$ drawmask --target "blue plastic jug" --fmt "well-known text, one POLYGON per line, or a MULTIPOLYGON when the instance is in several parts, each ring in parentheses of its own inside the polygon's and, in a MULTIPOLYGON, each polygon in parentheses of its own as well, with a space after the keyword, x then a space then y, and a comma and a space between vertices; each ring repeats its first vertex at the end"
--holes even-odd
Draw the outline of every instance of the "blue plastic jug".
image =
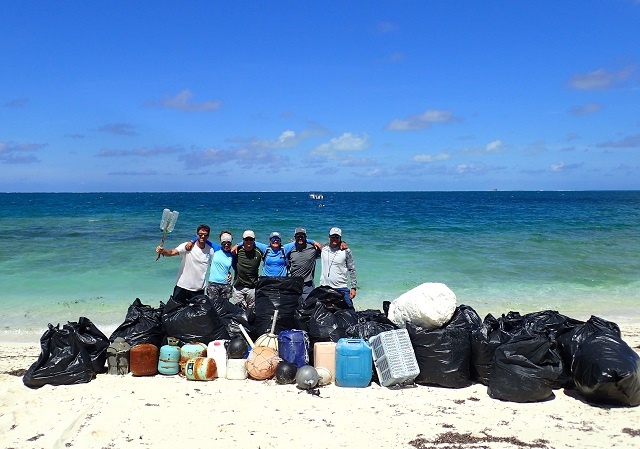
POLYGON ((372 350, 368 343, 363 339, 357 339, 341 338, 336 345, 336 363, 335 384, 341 387, 354 387, 361 388, 369 386, 372 376, 372 350))
POLYGON ((308 335, 305 331, 293 329, 295 330, 284 330, 279 333, 278 338, 278 354, 280 358, 291 363, 295 363, 298 368, 309 364, 309 340, 308 335))

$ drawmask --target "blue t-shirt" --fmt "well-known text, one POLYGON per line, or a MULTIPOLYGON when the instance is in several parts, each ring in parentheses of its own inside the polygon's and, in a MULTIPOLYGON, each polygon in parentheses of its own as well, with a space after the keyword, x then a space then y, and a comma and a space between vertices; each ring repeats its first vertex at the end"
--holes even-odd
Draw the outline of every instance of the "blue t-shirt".
POLYGON ((216 250, 212 259, 209 275, 209 282, 221 284, 228 284, 228 274, 232 265, 233 256, 230 252, 226 252, 222 250, 216 250))
MULTIPOLYGON (((295 242, 290 242, 282 246, 279 250, 275 250, 266 244, 256 241, 255 246, 265 255, 263 259, 263 275, 268 276, 283 277, 287 276, 288 260, 288 255, 295 246, 295 242)), ((313 244, 315 240, 307 239, 308 243, 313 244)), ((238 246, 242 246, 241 242, 238 246)))

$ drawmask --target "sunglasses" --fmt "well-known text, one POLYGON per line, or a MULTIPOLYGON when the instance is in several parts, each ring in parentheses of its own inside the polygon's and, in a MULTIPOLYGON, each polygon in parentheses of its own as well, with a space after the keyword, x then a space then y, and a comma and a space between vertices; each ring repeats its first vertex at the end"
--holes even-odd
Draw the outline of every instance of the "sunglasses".
POLYGON ((251 237, 246 237, 248 238, 243 238, 244 241, 254 241, 255 239, 251 237))
POLYGON ((297 234, 294 236, 296 239, 300 238, 304 238, 307 236, 304 234, 297 234))
POLYGON ((270 241, 275 243, 276 242, 281 242, 281 239, 277 237, 274 237, 270 239, 270 241))
POLYGON ((210 235, 207 233, 198 233, 197 235, 200 237, 207 237, 210 235))

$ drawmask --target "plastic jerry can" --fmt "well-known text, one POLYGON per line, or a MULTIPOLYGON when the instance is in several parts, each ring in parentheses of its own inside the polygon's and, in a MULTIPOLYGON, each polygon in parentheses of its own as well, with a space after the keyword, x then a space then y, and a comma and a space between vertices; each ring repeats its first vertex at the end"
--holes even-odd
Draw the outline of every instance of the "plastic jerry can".
POLYGON ((212 380, 216 377, 217 371, 216 363, 213 358, 205 357, 197 357, 188 360, 185 365, 185 375, 188 380, 197 380, 208 381, 212 380))
POLYGON ((170 341, 170 343, 161 347, 159 353, 158 372, 165 375, 175 375, 180 371, 180 367, 179 363, 181 355, 181 349, 177 346, 175 341, 170 341))
POLYGON ((209 343, 207 347, 207 356, 214 359, 216 363, 217 369, 217 376, 221 378, 226 378, 227 356, 227 349, 225 343, 227 342, 224 340, 216 340, 209 343))
POLYGON ((129 373, 130 369, 130 351, 131 347, 123 337, 116 337, 106 350, 107 356, 108 374, 115 375, 124 375, 129 373))
POLYGON ((329 370, 333 379, 335 379, 336 369, 336 342, 316 342, 314 345, 314 368, 323 367, 329 370))
POLYGON ((361 388, 369 386, 372 376, 372 350, 368 343, 363 339, 358 339, 340 338, 336 346, 336 363, 335 384, 341 387, 354 387, 361 388))
POLYGON ((278 354, 280 358, 289 362, 296 364, 298 368, 309 364, 309 340, 308 335, 305 331, 293 329, 295 330, 284 330, 279 333, 278 338, 278 354))
POLYGON ((144 343, 133 346, 130 351, 130 367, 131 373, 135 376, 148 376, 155 375, 157 372, 159 356, 159 351, 157 346, 148 343, 144 343))
POLYGON ((246 363, 246 359, 242 358, 243 359, 227 359, 227 379, 234 380, 244 380, 248 378, 248 375, 246 363))

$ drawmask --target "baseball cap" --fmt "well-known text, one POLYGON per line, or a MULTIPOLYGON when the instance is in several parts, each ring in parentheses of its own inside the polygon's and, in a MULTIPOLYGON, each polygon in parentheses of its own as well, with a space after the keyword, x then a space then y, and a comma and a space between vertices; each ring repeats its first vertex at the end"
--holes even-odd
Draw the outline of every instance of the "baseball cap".
POLYGON ((280 233, 275 231, 271 233, 269 237, 270 239, 274 237, 281 238, 280 233))
POLYGON ((341 236, 342 234, 342 232, 340 228, 334 227, 329 231, 329 235, 336 235, 341 236))
POLYGON ((220 237, 220 241, 223 242, 232 242, 232 235, 228 233, 223 233, 220 237))
POLYGON ((295 229, 294 236, 298 234, 305 234, 306 236, 306 229, 303 227, 298 227, 295 229))
POLYGON ((255 235, 253 231, 251 230, 245 230, 243 234, 243 239, 247 238, 251 238, 255 239, 255 235))

